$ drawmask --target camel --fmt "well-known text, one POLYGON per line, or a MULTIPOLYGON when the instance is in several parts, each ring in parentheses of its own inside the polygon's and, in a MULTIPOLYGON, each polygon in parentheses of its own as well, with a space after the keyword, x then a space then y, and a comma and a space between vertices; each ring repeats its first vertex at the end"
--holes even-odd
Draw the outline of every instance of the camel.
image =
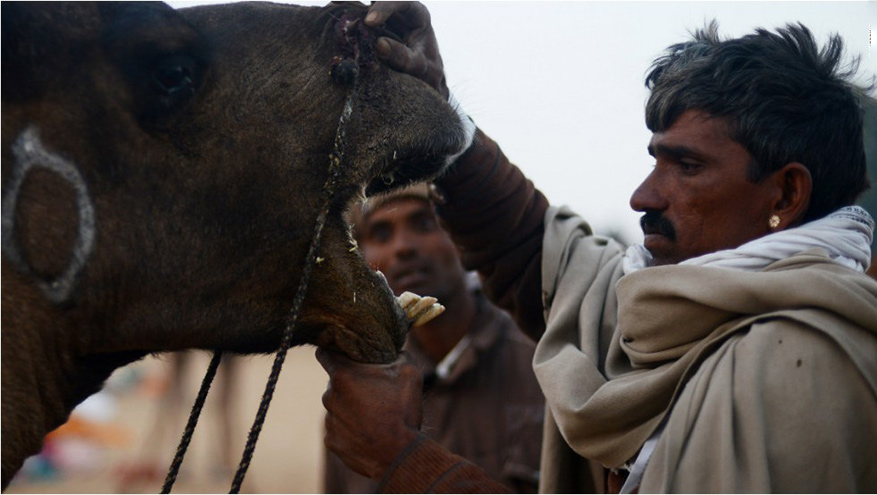
POLYGON ((4 489, 26 457, 39 451, 44 435, 64 422, 74 406, 99 389, 113 370, 153 353, 194 348, 242 353, 269 353, 278 347, 314 233, 315 220, 324 203, 328 214, 292 343, 321 345, 367 363, 393 360, 410 323, 384 281, 367 267, 353 243, 343 214, 358 197, 435 176, 472 141, 473 125, 423 82, 380 65, 372 51, 375 34, 364 27, 365 6, 348 4, 320 8, 258 3, 202 6, 177 11, 162 3, 3 2, 2 9, 2 483, 4 489), (325 193, 331 167, 341 167, 331 196, 325 193))

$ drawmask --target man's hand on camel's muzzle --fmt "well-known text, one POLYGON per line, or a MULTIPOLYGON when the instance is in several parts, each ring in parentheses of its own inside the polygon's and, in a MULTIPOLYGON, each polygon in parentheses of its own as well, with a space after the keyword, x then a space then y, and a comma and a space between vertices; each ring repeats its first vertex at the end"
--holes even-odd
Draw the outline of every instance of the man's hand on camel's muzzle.
POLYGON ((422 376, 409 355, 403 351, 395 362, 385 365, 363 364, 355 362, 336 352, 318 349, 316 353, 317 359, 329 375, 329 383, 322 399, 327 412, 325 422, 325 446, 337 455, 353 470, 372 479, 380 480, 391 464, 406 447, 417 438, 422 421, 422 376))
POLYGON ((418 2, 383 1, 373 3, 370 7, 365 21, 367 26, 389 33, 379 37, 375 47, 379 58, 393 69, 413 76, 424 81, 439 92, 447 100, 449 95, 438 45, 431 23, 431 17, 426 7, 418 2))

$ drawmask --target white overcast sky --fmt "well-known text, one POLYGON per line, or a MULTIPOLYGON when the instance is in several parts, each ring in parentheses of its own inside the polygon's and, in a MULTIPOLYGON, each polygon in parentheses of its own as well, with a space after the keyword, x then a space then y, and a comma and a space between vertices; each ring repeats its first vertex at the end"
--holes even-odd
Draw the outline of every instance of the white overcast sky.
MULTIPOLYGON (((588 219, 598 233, 620 232, 629 243, 642 241, 637 215, 628 205, 630 194, 648 173, 653 162, 645 151, 650 135, 644 124, 644 105, 647 95, 642 81, 652 60, 669 45, 686 40, 689 32, 716 18, 723 36, 741 36, 758 27, 772 28, 799 21, 811 29, 822 44, 835 31, 845 39, 848 55, 861 55, 861 72, 869 76, 877 73, 877 47, 871 46, 870 29, 877 29, 877 1, 810 2, 555 2, 495 1, 481 2, 427 1, 444 61, 449 87, 475 121, 535 183, 554 204, 567 204, 588 219)), ((192 5, 188 2, 169 2, 176 7, 192 5)))

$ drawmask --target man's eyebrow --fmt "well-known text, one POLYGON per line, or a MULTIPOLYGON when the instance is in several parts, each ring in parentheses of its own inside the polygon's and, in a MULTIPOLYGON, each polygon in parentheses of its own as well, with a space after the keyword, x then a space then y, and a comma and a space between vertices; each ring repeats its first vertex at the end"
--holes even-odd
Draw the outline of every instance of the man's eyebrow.
POLYGON ((654 145, 650 144, 647 149, 649 154, 652 156, 661 155, 668 156, 674 159, 686 158, 692 158, 706 160, 707 158, 703 153, 687 146, 681 145, 674 145, 660 144, 654 145))
POLYGON ((375 221, 368 222, 363 231, 367 233, 371 233, 374 230, 378 228, 385 228, 393 224, 387 220, 373 220, 375 221))
POLYGON ((431 206, 427 205, 423 205, 423 206, 415 210, 413 210, 409 216, 412 217, 426 215, 434 216, 434 212, 431 206))

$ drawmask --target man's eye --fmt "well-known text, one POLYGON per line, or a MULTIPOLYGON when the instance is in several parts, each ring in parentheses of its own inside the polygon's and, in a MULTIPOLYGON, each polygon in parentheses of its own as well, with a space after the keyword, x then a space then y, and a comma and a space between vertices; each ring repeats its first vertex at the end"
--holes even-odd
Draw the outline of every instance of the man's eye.
POLYGON ((437 224, 435 219, 431 217, 424 216, 417 218, 414 222, 414 228, 419 232, 431 232, 437 228, 437 224))
POLYGON ((679 161, 679 167, 682 172, 687 175, 691 175, 695 174, 699 172, 704 168, 702 164, 683 161, 679 161))
POLYGON ((383 244, 390 241, 392 234, 391 229, 381 226, 370 229, 368 237, 370 241, 383 244))

